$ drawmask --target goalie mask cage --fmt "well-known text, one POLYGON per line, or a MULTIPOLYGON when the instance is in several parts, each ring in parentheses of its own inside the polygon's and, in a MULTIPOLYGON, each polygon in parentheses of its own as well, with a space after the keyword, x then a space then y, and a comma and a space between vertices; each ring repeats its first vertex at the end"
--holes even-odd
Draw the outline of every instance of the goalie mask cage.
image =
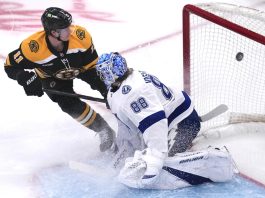
POLYGON ((229 4, 219 3, 212 3, 208 4, 186 5, 183 9, 183 54, 184 66, 183 70, 184 78, 184 90, 190 94, 194 102, 196 108, 199 114, 204 114, 220 104, 225 104, 229 107, 229 112, 202 124, 203 128, 206 129, 230 123, 245 122, 253 121, 260 122, 265 121, 265 46, 265 13, 254 9, 229 4))

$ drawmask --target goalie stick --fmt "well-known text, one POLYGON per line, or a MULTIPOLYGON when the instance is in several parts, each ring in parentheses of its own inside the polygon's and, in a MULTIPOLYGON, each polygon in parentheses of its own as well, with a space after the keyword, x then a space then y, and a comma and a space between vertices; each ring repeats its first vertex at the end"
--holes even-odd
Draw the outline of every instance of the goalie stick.
POLYGON ((201 116, 200 115, 201 122, 205 122, 218 116, 222 114, 228 110, 228 109, 227 105, 223 104, 222 104, 220 105, 219 105, 209 112, 201 116))
MULTIPOLYGON (((106 103, 106 101, 105 99, 88 96, 79 94, 66 92, 55 90, 54 90, 43 88, 43 90, 44 92, 53 94, 67 96, 72 97, 76 97, 88 100, 99 102, 106 103)), ((228 109, 227 105, 223 104, 219 105, 209 112, 201 116, 200 117, 201 122, 204 122, 214 118, 227 111, 228 109)))

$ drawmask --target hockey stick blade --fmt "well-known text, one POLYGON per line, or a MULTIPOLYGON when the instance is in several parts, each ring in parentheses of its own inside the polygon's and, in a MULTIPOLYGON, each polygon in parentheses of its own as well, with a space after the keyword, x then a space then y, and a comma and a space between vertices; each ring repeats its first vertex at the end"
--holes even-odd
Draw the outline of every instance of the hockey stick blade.
POLYGON ((201 120, 201 122, 204 122, 214 118, 220 115, 228 110, 228 106, 224 104, 222 104, 216 107, 212 110, 204 115, 200 116, 201 120))

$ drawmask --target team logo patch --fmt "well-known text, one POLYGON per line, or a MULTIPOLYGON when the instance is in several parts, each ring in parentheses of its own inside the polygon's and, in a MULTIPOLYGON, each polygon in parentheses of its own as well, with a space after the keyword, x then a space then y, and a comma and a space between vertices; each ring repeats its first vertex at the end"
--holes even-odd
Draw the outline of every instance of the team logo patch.
POLYGON ((128 85, 124 85, 122 88, 122 94, 126 94, 130 92, 132 88, 128 85))
POLYGON ((78 68, 71 68, 69 69, 65 69, 59 70, 59 71, 55 73, 55 77, 58 79, 65 80, 71 80, 75 78, 79 75, 80 71, 78 68))
POLYGON ((85 37, 85 31, 81 29, 77 29, 76 32, 77 37, 81 40, 83 40, 85 37))
POLYGON ((35 40, 31 40, 29 44, 29 49, 30 47, 31 52, 37 53, 37 52, 39 49, 39 45, 35 40))

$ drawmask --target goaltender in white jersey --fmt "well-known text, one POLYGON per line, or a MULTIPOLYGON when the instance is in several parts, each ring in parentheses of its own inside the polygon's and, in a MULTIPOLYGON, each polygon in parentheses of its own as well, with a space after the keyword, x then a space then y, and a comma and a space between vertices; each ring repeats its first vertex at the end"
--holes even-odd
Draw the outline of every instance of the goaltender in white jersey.
POLYGON ((119 176, 120 181, 126 185, 136 188, 142 188, 169 189, 187 186, 212 181, 226 181, 232 178, 233 172, 233 167, 231 158, 226 151, 210 148, 203 151, 184 153, 191 145, 193 140, 196 136, 200 129, 200 119, 189 96, 183 91, 174 91, 161 82, 154 76, 142 71, 135 71, 127 66, 126 60, 118 53, 110 53, 101 55, 96 66, 97 71, 104 82, 108 90, 107 100, 112 113, 117 117, 119 126, 116 145, 118 149, 113 166, 116 167, 122 166, 119 176))

